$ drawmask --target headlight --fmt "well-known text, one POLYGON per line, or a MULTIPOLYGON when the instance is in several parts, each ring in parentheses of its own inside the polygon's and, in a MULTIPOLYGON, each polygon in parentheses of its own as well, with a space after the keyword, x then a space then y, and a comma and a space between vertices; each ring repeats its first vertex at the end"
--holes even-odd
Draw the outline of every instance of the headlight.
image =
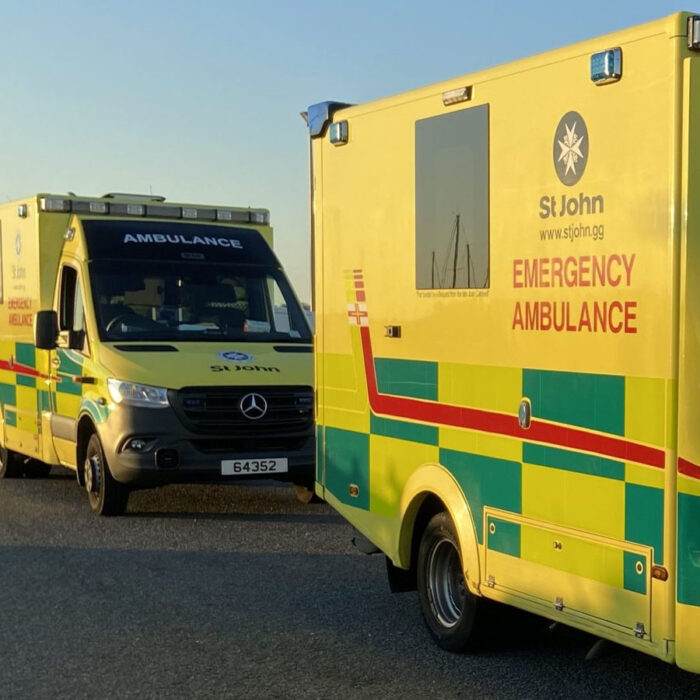
POLYGON ((108 378, 107 382, 110 395, 115 403, 123 403, 126 405, 159 408, 168 406, 167 391, 165 388, 155 387, 119 380, 112 378, 108 378))

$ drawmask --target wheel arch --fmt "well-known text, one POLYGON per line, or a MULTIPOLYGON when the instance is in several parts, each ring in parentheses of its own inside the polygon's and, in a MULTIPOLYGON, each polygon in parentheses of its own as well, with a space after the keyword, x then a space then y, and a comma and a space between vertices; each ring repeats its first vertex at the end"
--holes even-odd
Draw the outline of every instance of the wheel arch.
POLYGON ((467 498, 452 474, 441 465, 429 464, 421 467, 412 474, 404 488, 400 504, 400 516, 401 522, 398 546, 398 566, 415 572, 418 548, 422 534, 430 519, 440 511, 446 511, 452 519, 458 534, 462 562, 469 588, 473 593, 479 593, 480 567, 478 544, 473 516, 467 498))
POLYGON ((87 447, 90 435, 97 432, 96 426, 91 416, 85 412, 79 417, 76 431, 76 467, 78 482, 84 486, 84 463, 86 455, 87 447))

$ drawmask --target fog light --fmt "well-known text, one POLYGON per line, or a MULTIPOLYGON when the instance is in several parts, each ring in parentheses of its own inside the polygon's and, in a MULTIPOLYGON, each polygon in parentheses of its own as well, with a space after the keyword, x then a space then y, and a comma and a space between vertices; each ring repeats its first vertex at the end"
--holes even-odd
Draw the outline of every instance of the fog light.
POLYGON ((179 463, 179 455, 176 449, 169 448, 161 448, 156 451, 155 456, 155 460, 157 468, 169 469, 176 468, 179 463))
POLYGON ((124 449, 129 450, 140 452, 144 451, 148 444, 145 440, 137 438, 133 438, 127 442, 124 449))

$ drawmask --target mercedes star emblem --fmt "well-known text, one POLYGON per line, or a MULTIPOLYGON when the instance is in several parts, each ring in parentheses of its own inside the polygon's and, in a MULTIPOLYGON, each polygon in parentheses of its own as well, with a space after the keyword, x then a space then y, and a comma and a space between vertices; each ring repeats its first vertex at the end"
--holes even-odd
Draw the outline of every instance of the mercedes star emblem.
POLYGON ((255 393, 248 393, 241 398, 240 405, 240 410, 245 417, 251 420, 257 420, 263 417, 267 411, 267 401, 262 395, 255 393))

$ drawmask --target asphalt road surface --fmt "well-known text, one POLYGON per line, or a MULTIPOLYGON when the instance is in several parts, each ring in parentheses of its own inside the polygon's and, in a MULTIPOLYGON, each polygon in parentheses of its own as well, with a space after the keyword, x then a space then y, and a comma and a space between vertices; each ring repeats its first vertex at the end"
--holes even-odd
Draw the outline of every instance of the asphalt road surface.
POLYGON ((179 486, 133 494, 126 516, 112 519, 94 517, 70 473, 57 470, 46 480, 6 480, 0 483, 0 698, 397 698, 613 698, 617 699, 700 698, 700 678, 641 654, 612 645, 595 662, 583 659, 595 639, 566 628, 504 626, 502 642, 476 656, 453 655, 439 650, 426 635, 416 593, 393 595, 387 589, 383 557, 361 555, 350 545, 351 528, 325 504, 301 505, 287 485, 179 486))

